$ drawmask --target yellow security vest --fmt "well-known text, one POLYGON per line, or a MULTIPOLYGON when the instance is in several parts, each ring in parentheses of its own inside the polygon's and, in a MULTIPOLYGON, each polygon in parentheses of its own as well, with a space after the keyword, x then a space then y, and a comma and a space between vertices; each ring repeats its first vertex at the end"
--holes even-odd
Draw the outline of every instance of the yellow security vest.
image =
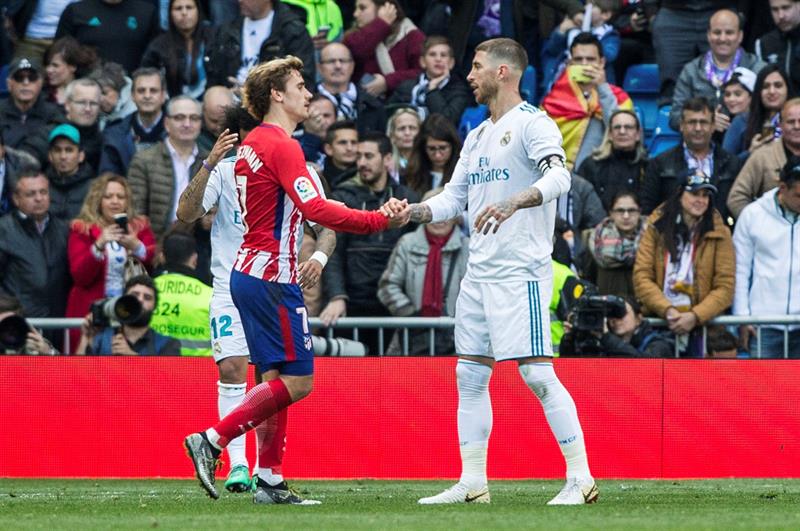
POLYGON ((568 267, 554 260, 551 260, 553 271, 553 287, 551 300, 549 308, 550 312, 551 330, 551 338, 554 353, 558 355, 561 339, 564 334, 563 322, 559 321, 556 313, 559 303, 563 287, 568 277, 575 276, 573 271, 568 267))
POLYGON ((340 8, 334 0, 282 0, 282 3, 291 5, 303 10, 306 12, 306 27, 309 34, 312 37, 316 36, 321 26, 329 26, 327 37, 328 42, 337 41, 341 39, 343 32, 343 21, 340 8))
POLYGON ((195 278, 183 274, 166 272, 154 279, 158 294, 158 302, 149 325, 158 333, 181 340, 181 356, 212 356, 209 320, 209 306, 212 292, 212 288, 195 278))

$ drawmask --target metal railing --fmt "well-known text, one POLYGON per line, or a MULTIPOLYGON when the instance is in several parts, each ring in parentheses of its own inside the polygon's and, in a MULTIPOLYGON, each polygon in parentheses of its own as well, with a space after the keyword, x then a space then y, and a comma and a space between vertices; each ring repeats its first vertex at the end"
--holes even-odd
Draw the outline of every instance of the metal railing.
MULTIPOLYGON (((399 330, 403 356, 409 353, 409 330, 427 329, 429 333, 428 341, 429 355, 435 355, 435 339, 436 329, 453 329, 456 319, 449 317, 432 318, 428 317, 346 317, 338 320, 335 326, 326 327, 319 318, 309 318, 309 326, 314 329, 325 329, 325 335, 331 340, 334 336, 334 329, 353 329, 353 340, 358 341, 360 329, 378 329, 379 356, 384 356, 385 330, 399 330)), ((800 325, 800 315, 769 315, 765 316, 723 316, 715 318, 703 327, 703 344, 706 344, 708 325, 736 326, 743 325, 753 325, 756 329, 756 358, 762 358, 761 337, 761 327, 768 325, 783 327, 784 340, 783 347, 783 358, 789 358, 789 325, 800 325)), ((79 328, 83 320, 79 318, 31 318, 27 320, 31 325, 41 329, 67 329, 79 328)), ((649 323, 658 328, 666 328, 667 324, 663 319, 648 318, 649 323)), ((69 336, 65 333, 65 351, 69 352, 69 336)), ((675 356, 680 357, 676 343, 675 356)))

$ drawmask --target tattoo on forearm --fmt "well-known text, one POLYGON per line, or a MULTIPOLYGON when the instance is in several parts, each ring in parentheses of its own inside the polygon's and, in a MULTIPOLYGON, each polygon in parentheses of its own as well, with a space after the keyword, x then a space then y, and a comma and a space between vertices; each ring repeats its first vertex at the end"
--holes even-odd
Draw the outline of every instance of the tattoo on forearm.
POLYGON ((202 202, 206 187, 211 173, 201 167, 194 177, 192 178, 180 197, 178 211, 183 216, 178 216, 183 222, 193 222, 200 218, 204 213, 202 206, 202 202))
POLYGON ((316 223, 313 228, 313 229, 317 237, 315 251, 320 251, 324 253, 329 257, 333 254, 336 246, 336 232, 316 223))
POLYGON ((537 187, 531 187, 519 193, 511 199, 518 209, 535 207, 541 205, 543 200, 541 192, 537 187))
POLYGON ((418 204, 414 204, 410 205, 410 221, 414 223, 429 223, 432 219, 432 212, 429 206, 423 203, 418 204))

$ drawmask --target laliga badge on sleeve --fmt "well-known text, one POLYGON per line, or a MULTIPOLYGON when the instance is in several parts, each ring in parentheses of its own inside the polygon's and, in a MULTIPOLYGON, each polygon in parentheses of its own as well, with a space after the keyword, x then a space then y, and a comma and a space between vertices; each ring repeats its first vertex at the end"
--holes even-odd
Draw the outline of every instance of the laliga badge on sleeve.
POLYGON ((318 196, 318 193, 312 184, 309 178, 305 176, 300 176, 294 181, 293 186, 294 189, 298 195, 301 202, 305 203, 318 196))

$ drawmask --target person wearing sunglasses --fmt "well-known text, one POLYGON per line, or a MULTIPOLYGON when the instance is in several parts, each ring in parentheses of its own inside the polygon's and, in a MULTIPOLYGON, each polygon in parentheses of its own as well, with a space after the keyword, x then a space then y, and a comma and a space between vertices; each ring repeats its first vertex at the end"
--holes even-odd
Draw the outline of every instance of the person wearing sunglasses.
POLYGON ((9 92, 9 98, 0 101, 0 126, 5 146, 32 151, 27 141, 33 133, 64 120, 63 114, 57 106, 46 101, 42 95, 43 79, 40 67, 30 59, 24 58, 19 58, 10 65, 6 82, 9 92))

